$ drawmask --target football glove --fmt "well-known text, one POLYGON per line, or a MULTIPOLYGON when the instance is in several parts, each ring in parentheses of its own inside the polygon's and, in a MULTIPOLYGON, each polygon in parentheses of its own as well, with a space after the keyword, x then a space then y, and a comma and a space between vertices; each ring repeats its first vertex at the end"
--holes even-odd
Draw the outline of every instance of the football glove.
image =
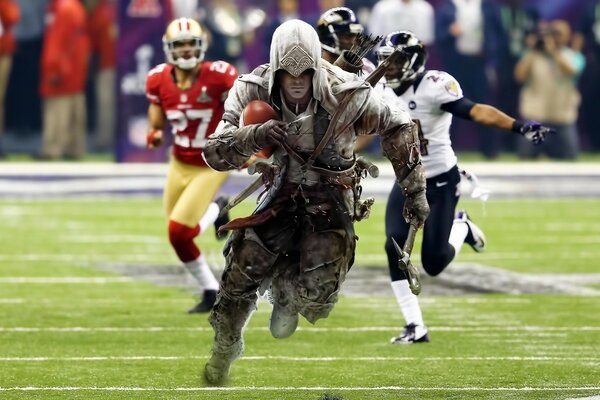
POLYGON ((153 149, 161 145, 163 141, 163 130, 159 129, 156 129, 149 132, 148 131, 147 138, 147 148, 152 149, 153 149))
POLYGON ((524 121, 520 121, 516 120, 513 124, 513 131, 520 134, 527 140, 537 145, 545 141, 547 135, 557 133, 554 129, 547 127, 536 121, 530 120, 524 121))

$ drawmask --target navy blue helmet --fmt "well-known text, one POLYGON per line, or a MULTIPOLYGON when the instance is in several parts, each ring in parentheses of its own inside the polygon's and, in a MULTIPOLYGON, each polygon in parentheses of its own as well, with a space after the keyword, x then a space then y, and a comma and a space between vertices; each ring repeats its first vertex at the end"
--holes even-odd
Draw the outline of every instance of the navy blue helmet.
POLYGON ((342 50, 349 49, 353 41, 355 35, 363 33, 364 28, 360 23, 354 12, 350 9, 346 7, 336 7, 324 12, 319 18, 316 29, 323 49, 336 55, 340 55, 342 50), (346 36, 353 36, 349 40, 343 41, 346 36))
POLYGON ((379 62, 382 62, 396 50, 401 50, 402 52, 395 65, 388 69, 389 73, 386 73, 386 80, 387 85, 394 89, 398 87, 404 82, 414 80, 419 73, 424 71, 427 58, 427 53, 424 45, 411 31, 397 31, 388 34, 384 40, 382 45, 376 52, 379 62))

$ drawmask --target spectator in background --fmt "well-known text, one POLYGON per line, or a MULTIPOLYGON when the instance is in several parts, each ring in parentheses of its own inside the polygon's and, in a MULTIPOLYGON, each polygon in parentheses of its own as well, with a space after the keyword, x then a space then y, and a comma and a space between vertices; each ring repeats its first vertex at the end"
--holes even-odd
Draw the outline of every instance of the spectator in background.
POLYGON ((190 18, 195 19, 199 18, 198 0, 171 0, 171 3, 173 11, 173 18, 190 18))
MULTIPOLYGON (((457 79, 462 84, 464 93, 476 103, 489 103, 489 91, 490 87, 486 72, 494 76, 497 63, 499 46, 504 35, 500 21, 499 11, 495 3, 491 0, 444 0, 436 11, 436 39, 447 71, 457 79)), ((481 152, 488 158, 495 158, 499 152, 499 140, 497 132, 489 132, 488 128, 478 125, 477 129, 481 152)), ((462 120, 453 130, 455 134, 466 128, 462 120)))
POLYGON ((93 52, 97 55, 97 71, 95 79, 96 111, 95 146, 96 150, 108 150, 112 148, 115 135, 115 121, 116 101, 115 97, 116 73, 116 45, 117 35, 116 12, 116 0, 99 0, 93 9, 89 17, 89 25, 90 38, 93 52))
POLYGON ((369 32, 375 35, 385 36, 391 32, 402 30, 407 30, 413 32, 426 45, 430 45, 434 40, 434 11, 432 6, 425 0, 380 0, 375 5, 369 18, 368 28, 369 32))
POLYGON ((86 118, 84 90, 87 76, 90 47, 86 24, 87 20, 85 9, 80 0, 51 0, 46 17, 47 24, 42 53, 40 93, 43 99, 43 128, 42 147, 40 153, 35 156, 39 159, 57 159, 63 157, 69 159, 80 159, 86 152, 86 118))
POLYGON ((591 0, 583 14, 578 29, 578 40, 575 46, 576 50, 585 51, 587 66, 581 78, 581 82, 585 84, 581 85, 582 96, 581 121, 584 129, 589 137, 591 146, 594 151, 600 151, 600 134, 597 129, 600 125, 600 114, 597 107, 600 103, 600 0, 591 0))
POLYGON ((319 0, 319 6, 321 13, 322 13, 332 8, 341 7, 345 6, 346 1, 344 0, 319 0))
POLYGON ((41 129, 41 102, 39 94, 40 64, 44 27, 44 18, 49 0, 18 0, 21 17, 20 21, 14 28, 13 32, 16 39, 16 50, 13 56, 13 62, 14 68, 12 68, 6 97, 11 100, 5 104, 7 126, 18 138, 37 138, 41 129))
POLYGON ((4 157, 4 152, 2 143, 5 126, 5 98, 9 76, 12 64, 12 56, 15 50, 15 39, 12 32, 12 28, 18 21, 20 17, 19 8, 17 4, 12 0, 0 0, 0 158, 4 157))
POLYGON ((548 125, 556 130, 557 134, 549 137, 543 145, 535 148, 526 143, 519 141, 518 146, 518 154, 524 158, 532 158, 538 156, 541 150, 545 150, 549 157, 560 159, 576 159, 579 150, 578 137, 576 125, 580 100, 580 95, 577 89, 577 80, 585 66, 585 58, 581 53, 570 48, 571 32, 570 25, 566 21, 559 20, 549 23, 540 24, 538 31, 528 36, 527 43, 529 50, 516 66, 515 73, 516 79, 524 85, 520 95, 520 112, 523 118, 536 120, 548 125))
MULTIPOLYGON (((536 10, 524 6, 522 0, 508 0, 505 4, 500 7, 500 12, 502 27, 504 32, 502 45, 500 51, 498 70, 498 101, 501 109, 511 115, 518 115, 518 94, 520 90, 520 86, 516 81, 514 75, 514 70, 517 63, 521 58, 526 50, 525 43, 525 38, 535 30, 539 20, 539 16, 536 10)), ((508 138, 513 139, 510 135, 508 138)))
MULTIPOLYGON (((293 19, 299 19, 299 0, 276 0, 276 6, 277 8, 275 17, 271 21, 265 28, 264 35, 265 43, 269 43, 274 33, 278 26, 287 21, 293 19)), ((267 63, 269 59, 269 47, 265 45, 262 47, 263 51, 262 62, 267 63)))
POLYGON ((249 32, 245 31, 244 16, 234 0, 212 0, 208 7, 201 9, 200 16, 200 22, 208 29, 210 38, 209 41, 210 45, 206 55, 207 59, 220 60, 225 61, 235 66, 241 71, 246 71, 243 55, 243 48, 245 44, 250 43, 253 39, 253 31, 249 32))

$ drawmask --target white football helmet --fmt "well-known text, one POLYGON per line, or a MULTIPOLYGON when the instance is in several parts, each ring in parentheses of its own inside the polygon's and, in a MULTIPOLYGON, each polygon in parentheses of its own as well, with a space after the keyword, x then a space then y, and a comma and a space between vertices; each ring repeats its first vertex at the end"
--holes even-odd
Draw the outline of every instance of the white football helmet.
POLYGON ((163 47, 167 62, 181 69, 187 70, 195 68, 204 58, 207 46, 207 34, 197 21, 189 18, 178 18, 169 24, 163 37, 163 47), (187 42, 191 47, 184 46, 187 42))

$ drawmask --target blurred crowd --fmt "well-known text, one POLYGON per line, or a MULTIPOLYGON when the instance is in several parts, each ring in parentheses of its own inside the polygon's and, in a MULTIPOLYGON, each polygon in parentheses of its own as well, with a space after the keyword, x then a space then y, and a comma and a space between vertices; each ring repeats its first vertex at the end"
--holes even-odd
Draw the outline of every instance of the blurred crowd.
MULTIPOLYGON (((322 11, 343 5, 354 9, 368 32, 375 35, 383 35, 396 30, 411 30, 428 45, 429 56, 428 69, 445 69, 460 82, 466 95, 474 101, 493 104, 510 114, 540 121, 555 128, 568 144, 557 148, 522 147, 511 138, 462 121, 455 121, 451 135, 458 150, 478 150, 487 158, 494 158, 502 152, 515 152, 523 159, 536 158, 540 152, 557 159, 576 159, 582 150, 600 152, 600 111, 600 0, 314 0, 310 2, 297 0, 171 0, 174 16, 192 16, 207 27, 211 35, 207 59, 229 61, 243 73, 268 60, 270 38, 276 26, 290 18, 301 18, 315 26, 322 11), (565 11, 549 18, 544 11, 550 1, 565 11)), ((115 48, 117 41, 116 0, 0 0, 0 157, 8 147, 9 132, 13 151, 23 139, 37 144, 33 157, 40 159, 79 159, 88 151, 110 151, 115 141, 115 48)))

